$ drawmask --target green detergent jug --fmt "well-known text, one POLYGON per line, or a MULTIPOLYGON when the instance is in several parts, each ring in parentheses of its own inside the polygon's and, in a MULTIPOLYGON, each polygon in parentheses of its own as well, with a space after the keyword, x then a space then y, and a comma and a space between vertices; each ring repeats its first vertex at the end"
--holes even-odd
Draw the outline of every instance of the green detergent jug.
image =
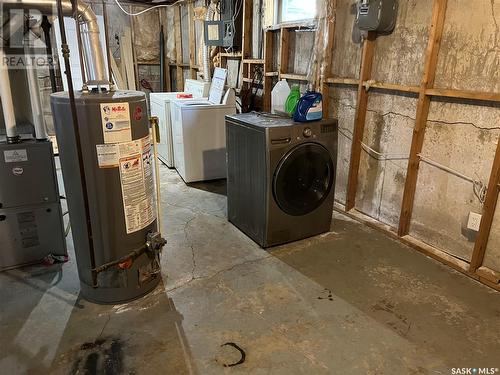
POLYGON ((285 109, 288 114, 292 115, 295 113, 297 105, 299 101, 301 96, 300 94, 300 90, 299 86, 295 85, 291 88, 291 91, 286 101, 285 105, 285 109))

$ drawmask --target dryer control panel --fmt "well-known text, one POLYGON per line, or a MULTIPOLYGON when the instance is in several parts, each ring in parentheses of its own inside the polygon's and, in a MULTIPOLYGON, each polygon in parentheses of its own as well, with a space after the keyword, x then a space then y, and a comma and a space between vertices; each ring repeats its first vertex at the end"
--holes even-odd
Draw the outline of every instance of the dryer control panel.
POLYGON ((335 133, 336 126, 334 121, 331 121, 331 123, 327 125, 329 129, 333 129, 333 132, 325 132, 324 130, 325 124, 319 123, 312 123, 288 126, 289 127, 271 128, 269 130, 270 148, 276 148, 301 143, 305 141, 313 141, 322 139, 324 140, 332 137, 335 133))

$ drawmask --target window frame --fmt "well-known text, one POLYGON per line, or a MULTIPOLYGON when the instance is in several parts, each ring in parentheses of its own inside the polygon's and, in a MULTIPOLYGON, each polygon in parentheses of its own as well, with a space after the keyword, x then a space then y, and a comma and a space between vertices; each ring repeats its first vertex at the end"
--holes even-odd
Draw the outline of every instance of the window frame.
POLYGON ((284 20, 283 18, 283 14, 284 2, 290 0, 276 0, 274 1, 275 5, 275 23, 279 25, 283 24, 298 23, 304 22, 304 23, 312 21, 317 18, 319 1, 318 0, 314 0, 316 9, 315 10, 315 14, 313 17, 297 19, 293 20, 284 20))

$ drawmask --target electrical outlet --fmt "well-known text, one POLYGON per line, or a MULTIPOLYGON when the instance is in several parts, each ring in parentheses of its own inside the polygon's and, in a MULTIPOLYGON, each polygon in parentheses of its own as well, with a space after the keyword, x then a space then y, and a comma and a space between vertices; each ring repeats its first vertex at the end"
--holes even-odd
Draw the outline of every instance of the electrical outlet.
POLYGON ((467 228, 474 231, 479 232, 480 228, 481 220, 482 220, 482 216, 483 215, 472 212, 470 212, 468 221, 467 228))

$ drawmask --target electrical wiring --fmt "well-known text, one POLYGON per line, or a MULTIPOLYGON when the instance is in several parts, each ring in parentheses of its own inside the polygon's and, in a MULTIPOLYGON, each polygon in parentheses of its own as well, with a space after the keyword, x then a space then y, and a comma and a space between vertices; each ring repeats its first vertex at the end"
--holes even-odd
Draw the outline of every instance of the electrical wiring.
POLYGON ((238 3, 238 0, 237 0, 236 4, 240 4, 235 7, 235 13, 233 17, 233 22, 235 22, 239 15, 241 11, 243 4, 243 0, 240 0, 238 3))
MULTIPOLYGON (((364 151, 366 152, 376 159, 380 161, 393 160, 407 160, 410 158, 406 155, 400 154, 387 154, 381 153, 372 148, 366 144, 362 142, 361 141, 361 145, 364 151)), ((352 135, 348 134, 345 133, 349 131, 346 129, 339 129, 339 133, 345 137, 352 141, 352 135)))
POLYGON ((115 0, 115 2, 122 11, 126 14, 130 16, 138 16, 158 8, 166 8, 171 7, 177 4, 186 2, 186 0, 179 0, 171 4, 165 4, 153 6, 136 13, 131 13, 124 9, 123 7, 118 0, 115 0))
POLYGON ((485 203, 486 197, 487 187, 485 183, 478 179, 473 178, 465 175, 453 169, 443 165, 431 159, 426 157, 421 154, 417 154, 420 160, 428 164, 451 174, 457 177, 467 181, 473 184, 473 191, 475 195, 482 205, 485 203))
MULTIPOLYGON (((476 179, 465 175, 449 167, 443 165, 421 154, 417 154, 420 160, 443 171, 451 174, 468 182, 472 183, 474 194, 480 203, 483 205, 486 199, 487 187, 485 183, 480 180, 478 175, 476 179)), ((404 155, 390 154, 384 154, 377 151, 362 142, 361 143, 362 149, 371 156, 377 160, 381 161, 398 160, 407 160, 410 158, 404 155)), ((348 129, 339 128, 339 133, 348 139, 352 141, 352 135, 350 134, 348 129)))

